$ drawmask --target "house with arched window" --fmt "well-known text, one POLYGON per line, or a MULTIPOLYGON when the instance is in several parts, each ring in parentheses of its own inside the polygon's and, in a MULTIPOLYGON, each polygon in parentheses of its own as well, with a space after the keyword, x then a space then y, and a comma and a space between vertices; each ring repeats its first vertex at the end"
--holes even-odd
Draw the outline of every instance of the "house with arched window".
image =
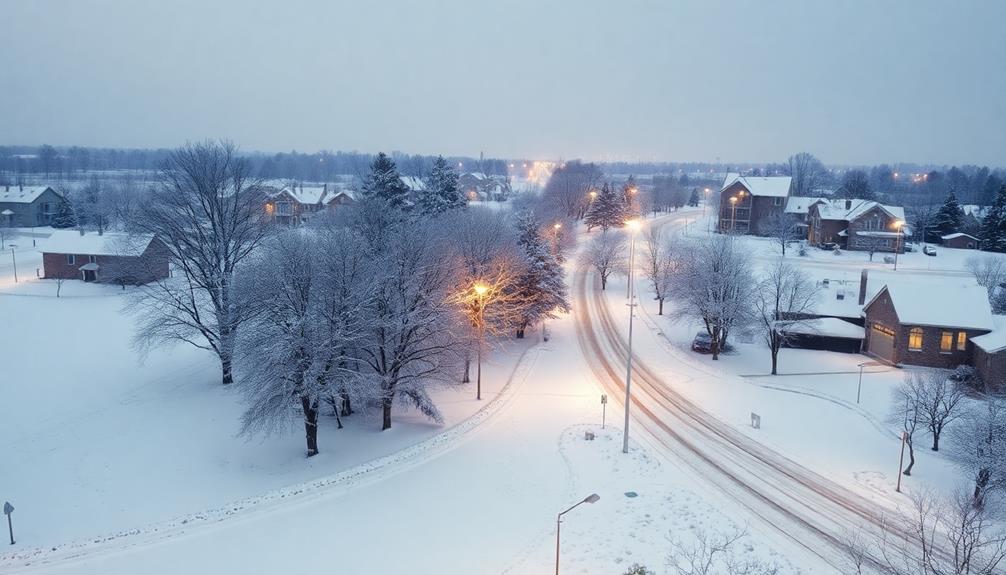
POLYGON ((992 332, 995 327, 986 289, 971 281, 919 281, 888 282, 864 307, 865 329, 863 352, 890 363, 944 368, 973 363, 975 345, 972 339, 992 332))
POLYGON ((904 239, 912 233, 904 226, 905 218, 904 208, 897 206, 887 206, 874 201, 854 199, 826 200, 821 199, 808 207, 807 223, 808 227, 808 240, 812 245, 835 244, 843 249, 876 252, 904 252, 904 239))

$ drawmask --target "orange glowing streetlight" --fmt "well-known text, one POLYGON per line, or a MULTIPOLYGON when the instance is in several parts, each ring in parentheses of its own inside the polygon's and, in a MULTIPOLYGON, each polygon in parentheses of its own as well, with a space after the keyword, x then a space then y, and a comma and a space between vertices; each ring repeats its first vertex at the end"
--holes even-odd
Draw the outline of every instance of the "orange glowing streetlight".
POLYGON ((732 212, 731 221, 731 232, 735 231, 736 213, 736 206, 739 198, 737 196, 729 197, 729 199, 731 206, 731 214, 732 212))
POLYGON ((476 282, 473 286, 473 290, 476 294, 477 310, 477 333, 478 337, 477 348, 477 400, 481 400, 481 366, 482 350, 485 331, 485 320, 484 316, 485 306, 485 296, 489 290, 488 286, 481 282, 476 282))
POLYGON ((629 309, 628 354, 625 387, 625 399, 624 406, 625 412, 623 438, 623 453, 628 453, 628 447, 630 412, 630 396, 632 365, 633 320, 635 304, 633 300, 633 282, 634 248, 636 233, 641 228, 641 221, 637 219, 631 219, 623 222, 631 235, 629 258, 627 298, 629 309))
POLYGON ((894 271, 897 271, 898 257, 900 252, 904 234, 903 229, 906 223, 902 220, 895 220, 892 225, 897 230, 898 234, 896 238, 895 253, 894 267, 894 271))

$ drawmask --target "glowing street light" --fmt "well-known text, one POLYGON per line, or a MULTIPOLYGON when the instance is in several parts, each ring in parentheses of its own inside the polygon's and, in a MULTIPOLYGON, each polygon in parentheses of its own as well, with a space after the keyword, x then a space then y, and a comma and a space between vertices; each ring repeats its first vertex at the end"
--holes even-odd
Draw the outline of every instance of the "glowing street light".
POLYGON ((630 409, 630 397, 632 362, 632 343, 634 310, 635 304, 633 300, 633 284, 634 248, 636 233, 641 228, 641 222, 637 219, 625 221, 625 226, 629 230, 631 238, 628 277, 628 295, 627 295, 629 310, 628 349, 624 407, 625 411, 623 439, 623 453, 628 453, 630 409))
POLYGON ((477 400, 481 400, 481 365, 482 351, 485 329, 485 321, 484 317, 485 303, 485 296, 489 289, 487 285, 478 282, 472 287, 476 295, 478 317, 477 315, 477 333, 478 337, 477 348, 477 400))
POLYGON ((598 501, 600 498, 598 494, 594 493, 564 511, 559 513, 557 517, 556 551, 556 558, 555 571, 556 575, 559 575, 560 542, 560 534, 561 520, 563 515, 571 511, 583 503, 588 503, 592 504, 598 501))
POLYGON ((894 267, 894 271, 897 271, 898 257, 901 249, 901 245, 903 242, 903 230, 905 222, 901 220, 897 220, 892 224, 898 232, 896 239, 894 267))
POLYGON ((736 205, 738 201, 738 196, 734 196, 729 199, 731 206, 731 214, 732 212, 731 221, 731 232, 734 232, 735 228, 736 216, 736 205))

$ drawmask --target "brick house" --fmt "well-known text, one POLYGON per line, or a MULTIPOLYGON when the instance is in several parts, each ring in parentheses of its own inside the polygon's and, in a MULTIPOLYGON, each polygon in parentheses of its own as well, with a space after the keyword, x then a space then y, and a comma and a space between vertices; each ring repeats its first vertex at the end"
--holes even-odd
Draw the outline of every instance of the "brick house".
POLYGON ((949 248, 962 249, 978 249, 980 241, 979 239, 971 235, 964 233, 954 233, 942 236, 941 235, 942 245, 949 248))
POLYGON ((720 194, 717 229, 721 233, 734 233, 760 235, 769 234, 772 220, 784 213, 791 186, 791 178, 786 176, 763 177, 759 176, 743 176, 730 172, 725 179, 720 194))
POLYGON ((874 201, 851 199, 820 200, 809 206, 807 219, 809 244, 818 246, 828 243, 835 243, 842 249, 862 251, 904 252, 905 237, 911 235, 910 231, 903 228, 905 216, 903 207, 883 205, 874 201))
POLYGON ((75 230, 56 230, 40 249, 43 256, 44 279, 77 279, 90 282, 129 284, 141 284, 169 277, 169 253, 164 245, 151 234, 130 234, 111 232, 100 234, 96 232, 83 233, 75 230))
POLYGON ((313 214, 342 205, 352 203, 353 197, 349 191, 340 191, 326 184, 322 186, 306 186, 292 184, 281 188, 271 187, 266 188, 265 210, 268 218, 272 221, 283 224, 296 225, 306 222, 313 214))
POLYGON ((990 333, 973 338, 974 350, 973 364, 977 372, 988 387, 998 391, 1006 390, 1006 316, 994 316, 993 320, 997 328, 990 333))
POLYGON ((972 339, 990 333, 995 328, 986 290, 977 284, 954 281, 913 282, 902 280, 889 282, 866 303, 863 309, 866 329, 863 352, 895 365, 914 365, 941 368, 953 368, 959 365, 972 364, 975 346, 972 339))
POLYGON ((4 214, 0 220, 0 225, 11 227, 30 227, 51 225, 63 197, 49 186, 11 186, 7 185, 0 188, 0 214, 4 214))

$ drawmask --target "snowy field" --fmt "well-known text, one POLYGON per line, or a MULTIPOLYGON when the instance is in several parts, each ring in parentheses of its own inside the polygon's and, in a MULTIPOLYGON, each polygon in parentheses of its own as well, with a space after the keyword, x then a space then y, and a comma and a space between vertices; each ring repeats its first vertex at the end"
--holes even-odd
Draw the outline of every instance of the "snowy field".
MULTIPOLYGON (((0 417, 4 461, 0 471, 0 497, 14 502, 17 546, 0 555, 0 570, 56 573, 311 572, 337 565, 342 572, 432 573, 469 572, 535 573, 553 569, 556 513, 596 491, 602 499, 579 507, 563 519, 563 573, 620 573, 636 562, 665 573, 674 542, 689 546, 700 534, 748 532, 736 550, 742 556, 779 565, 782 573, 834 573, 801 548, 707 484, 651 433, 636 426, 630 456, 621 455, 621 398, 609 398, 606 429, 600 429, 602 387, 583 356, 572 316, 550 323, 551 341, 511 342, 490 354, 484 373, 487 401, 475 402, 470 387, 438 392, 447 423, 439 427, 412 413, 398 412, 391 432, 378 432, 377 413, 351 417, 342 431, 326 417, 319 457, 304 459, 300 431, 249 440, 236 436, 241 405, 237 390, 220 387, 216 362, 203 352, 183 346, 160 349, 141 362, 132 349, 128 296, 118 288, 67 281, 56 299, 54 282, 33 279, 41 257, 29 248, 17 248, 20 283, 14 285, 9 260, 0 266, 0 362, 5 368, 0 405, 9 406, 0 417), (588 429, 598 435, 593 442, 582 438, 588 429)), ((644 279, 638 279, 640 297, 633 351, 670 387, 747 436, 850 489, 886 510, 904 506, 908 495, 896 493, 898 427, 886 422, 891 390, 902 380, 904 370, 871 366, 864 375, 861 402, 855 403, 860 355, 785 349, 780 354, 780 376, 768 376, 769 352, 760 342, 742 343, 716 363, 687 349, 697 327, 658 316, 644 279), (762 416, 761 430, 749 426, 752 411, 762 416)), ((957 473, 942 455, 929 453, 921 436, 916 473, 903 484, 906 492, 929 485, 947 490, 957 473)), ((866 254, 821 252, 799 260, 816 277, 858 279, 866 254)), ((930 269, 924 255, 911 253, 899 269, 957 277, 967 255, 939 251, 946 268, 930 269)), ((704 233, 699 210, 685 210, 655 223, 674 233, 704 233)), ((604 298, 621 331, 627 324, 624 278, 615 277, 604 298)), ((758 262, 771 262, 774 246, 765 240, 744 237, 758 262)))

